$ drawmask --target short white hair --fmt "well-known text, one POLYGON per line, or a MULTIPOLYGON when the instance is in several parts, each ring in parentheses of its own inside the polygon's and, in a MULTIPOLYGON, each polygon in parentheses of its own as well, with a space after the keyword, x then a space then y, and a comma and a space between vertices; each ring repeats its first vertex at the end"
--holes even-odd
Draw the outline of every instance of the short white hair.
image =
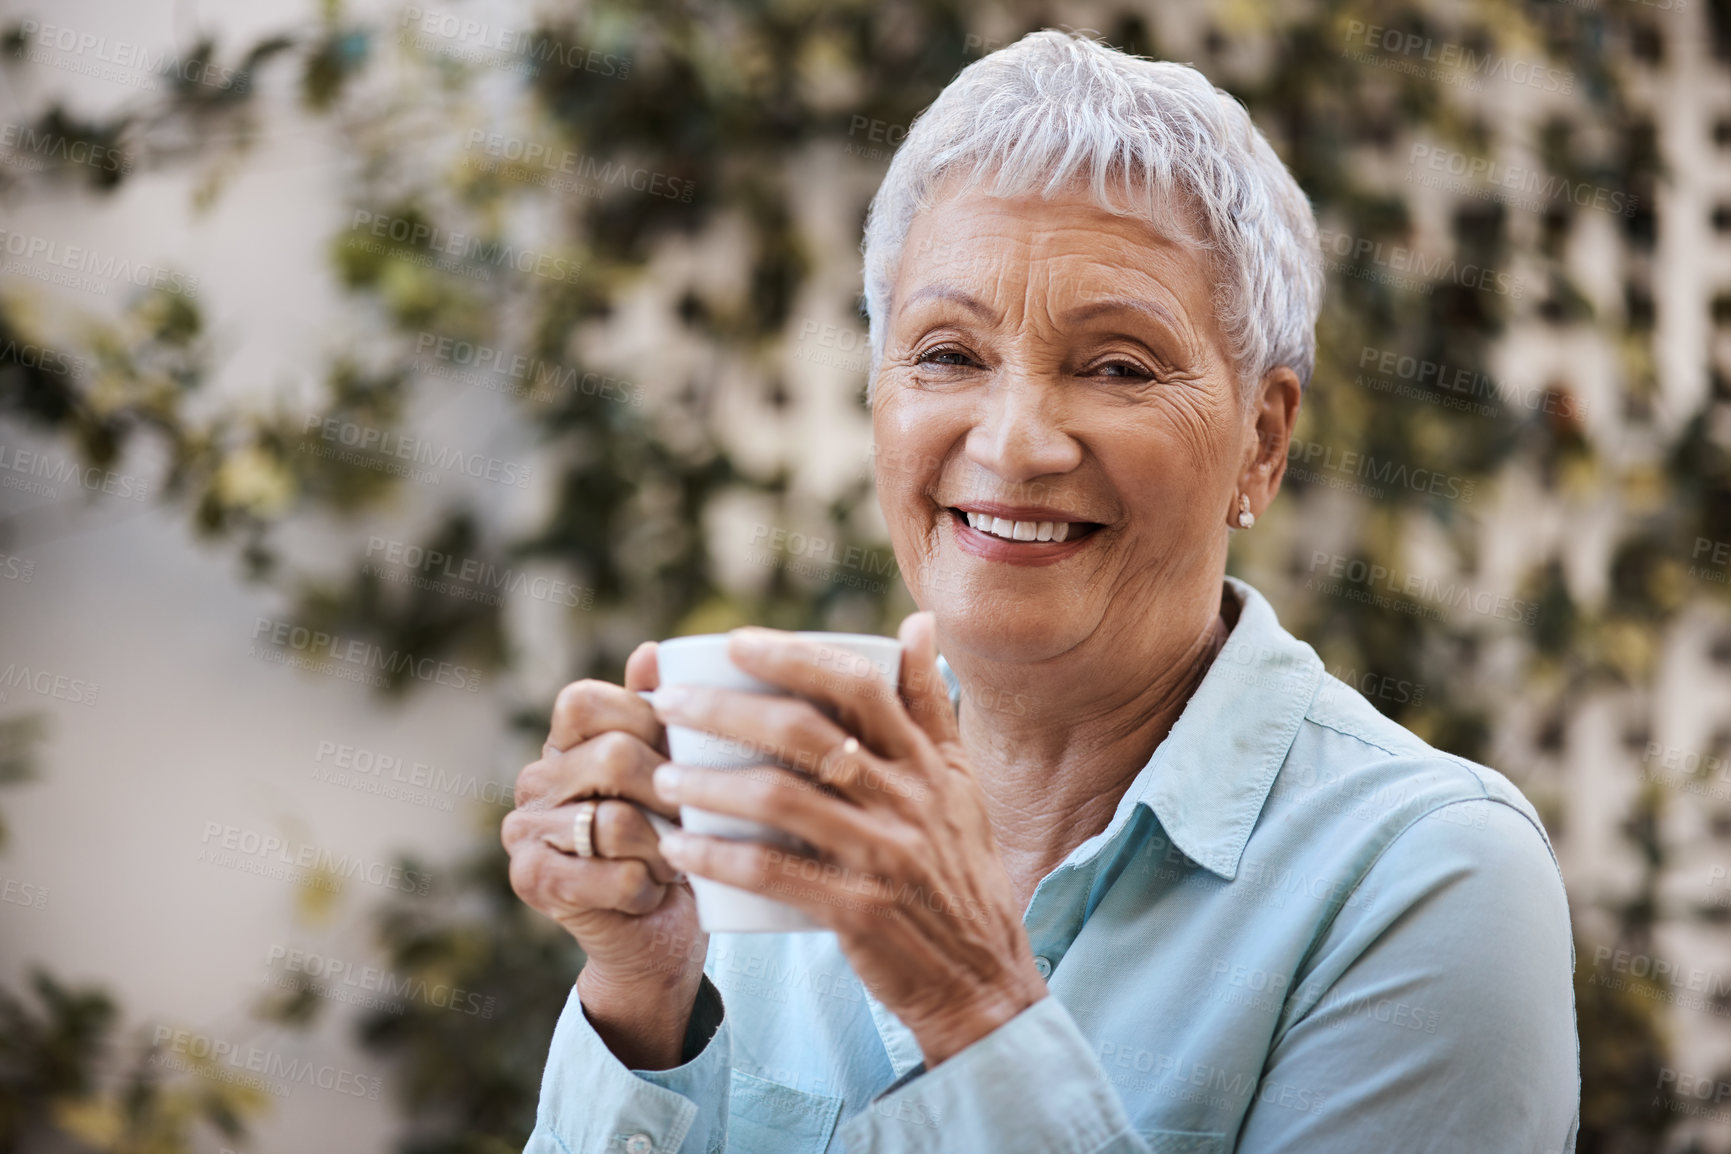
POLYGON ((1220 279, 1215 304, 1244 395, 1272 368, 1287 365, 1307 387, 1315 361, 1315 330, 1323 289, 1322 253, 1311 203, 1242 105, 1193 67, 1132 56, 1080 35, 1048 30, 1031 34, 965 68, 912 124, 871 204, 863 242, 865 299, 869 320, 872 380, 882 362, 893 289, 912 220, 944 191, 952 195, 979 188, 992 196, 1056 195, 1085 182, 1095 202, 1108 212, 1145 219, 1164 234, 1189 239, 1212 251, 1220 279))

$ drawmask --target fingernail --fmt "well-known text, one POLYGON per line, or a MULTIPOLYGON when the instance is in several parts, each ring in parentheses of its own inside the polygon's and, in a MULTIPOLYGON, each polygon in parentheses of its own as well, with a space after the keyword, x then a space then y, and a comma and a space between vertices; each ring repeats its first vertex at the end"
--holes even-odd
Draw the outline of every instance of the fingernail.
POLYGON ((679 768, 671 763, 666 763, 656 768, 651 779, 658 794, 665 800, 675 800, 675 795, 683 775, 679 768))
POLYGON ((692 695, 689 689, 683 686, 666 686, 655 689, 651 696, 652 705, 657 710, 677 711, 689 704, 692 695))
POLYGON ((659 852, 663 858, 671 863, 677 858, 683 856, 689 847, 689 838, 682 832, 671 832, 661 836, 658 845, 659 852))

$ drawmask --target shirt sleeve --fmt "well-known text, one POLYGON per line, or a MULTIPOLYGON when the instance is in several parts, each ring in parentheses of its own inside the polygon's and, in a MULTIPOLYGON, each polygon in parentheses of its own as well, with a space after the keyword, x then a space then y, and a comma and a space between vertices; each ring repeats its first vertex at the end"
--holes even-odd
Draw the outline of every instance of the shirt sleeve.
POLYGON ((914 1070, 841 1126, 840 1137, 850 1154, 953 1154, 957 1151, 991 1151, 995 1154, 1146 1154, 1148 1148, 1130 1127, 1122 1103, 1067 1009, 1057 998, 1049 995, 930 1071, 914 1070))
POLYGON ((720 995, 706 974, 703 979, 687 1035, 684 1064, 665 1071, 633 1071, 614 1056, 587 1020, 574 986, 556 1027, 542 1081, 535 1125, 524 1154, 715 1154, 724 1148, 730 1079, 730 1040, 720 995))
POLYGON ((1480 799, 1446 804, 1408 827, 1369 870, 1363 882, 1315 949, 1312 962, 1294 992, 1297 1015, 1274 1045, 1235 1147, 1240 1154, 1455 1152, 1568 1154, 1574 1150, 1579 1117, 1579 1062, 1572 981, 1573 947, 1562 880, 1545 839, 1527 816, 1506 803, 1480 799))

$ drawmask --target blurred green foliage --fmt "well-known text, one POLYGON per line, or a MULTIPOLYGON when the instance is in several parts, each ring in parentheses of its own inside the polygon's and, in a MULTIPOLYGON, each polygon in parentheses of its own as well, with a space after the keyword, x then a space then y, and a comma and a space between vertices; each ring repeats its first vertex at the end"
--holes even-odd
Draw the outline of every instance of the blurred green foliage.
MULTIPOLYGON (((1651 265, 1663 168, 1651 114, 1629 100, 1633 73, 1654 62, 1657 14, 1630 3, 1451 6, 1428 0, 1220 6, 1181 53, 1247 104, 1312 198, 1325 229, 1351 242, 1332 269, 1300 439, 1439 472, 1475 487, 1475 503, 1401 485, 1369 497, 1296 470, 1263 527, 1235 543, 1234 566, 1270 594, 1291 629, 1315 642, 1331 668, 1423 687, 1372 701, 1436 745, 1481 760, 1516 726, 1539 764, 1559 767, 1578 705, 1600 687, 1650 687, 1662 639, 1690 602, 1726 592, 1685 572, 1694 539, 1731 540, 1731 457, 1722 434, 1731 396, 1722 379, 1679 433, 1657 419, 1651 265), (1630 270, 1622 310, 1601 316, 1564 259, 1587 211, 1561 199, 1530 221, 1495 199, 1458 198, 1443 225, 1455 261, 1519 278, 1519 296, 1448 278, 1415 290, 1389 275, 1384 251, 1428 245, 1410 189, 1381 177, 1421 138, 1477 156, 1495 155, 1506 129, 1437 73, 1370 64, 1346 52, 1355 23, 1551 64, 1574 82, 1529 141, 1548 174, 1623 191, 1636 207, 1613 222, 1630 270), (1565 510, 1611 508, 1617 533, 1605 598, 1588 601, 1557 554, 1531 567, 1514 593, 1538 606, 1530 629, 1488 617, 1379 610, 1311 588, 1313 543, 1400 572, 1418 535, 1446 552, 1463 581, 1482 571, 1485 510, 1504 484, 1565 510), (1512 324, 1598 332, 1616 353, 1617 423, 1665 447, 1648 460, 1602 459, 1581 418, 1582 386, 1557 378, 1535 405, 1456 409, 1433 380, 1401 398, 1362 383, 1363 351, 1373 348, 1489 374, 1491 348, 1512 324)), ((794 484, 795 444, 768 467, 718 433, 732 378, 755 378, 771 413, 807 404, 783 357, 818 284, 851 283, 799 214, 812 163, 844 168, 845 217, 859 222, 884 160, 860 146, 860 123, 904 126, 979 53, 1058 19, 1046 5, 915 0, 599 0, 545 16, 522 53, 464 58, 406 22, 367 25, 328 0, 304 27, 230 54, 201 43, 200 58, 233 58, 240 74, 292 69, 305 114, 319 117, 345 156, 345 207, 404 225, 380 241, 345 226, 330 241, 331 270, 370 332, 325 365, 319 414, 392 431, 408 420, 416 398, 452 388, 415 355, 424 332, 511 350, 583 374, 587 334, 617 331, 659 254, 724 234, 744 260, 731 281, 660 282, 658 323, 707 350, 680 380, 656 379, 642 407, 572 387, 525 390, 513 403, 559 467, 554 503, 531 531, 507 534, 455 497, 421 544, 491 563, 555 563, 595 598, 566 621, 581 654, 569 674, 615 677, 638 640, 753 621, 786 627, 893 629, 907 595, 806 578, 778 566, 754 589, 721 580, 709 537, 718 504, 743 494, 768 503, 770 522, 887 554, 870 527, 870 477, 820 498, 794 484), (530 162, 479 163, 472 130, 496 131, 598 164, 658 172, 681 196, 648 195, 621 181, 562 197, 530 162), (538 276, 486 258, 505 245, 581 270, 573 277, 538 276), (482 243, 451 260, 435 239, 461 233, 482 243)), ((393 500, 398 477, 312 452, 304 412, 198 404, 211 361, 204 316, 189 298, 156 293, 76 336, 88 367, 71 375, 0 361, 0 412, 58 434, 98 464, 147 439, 166 451, 166 498, 187 509, 197 533, 234 542, 245 576, 280 588, 304 624, 495 669, 515 660, 497 607, 381 582, 355 562, 347 579, 315 578, 275 530, 297 517, 342 525, 393 500)), ((581 959, 567 937, 525 910, 509 890, 493 811, 447 889, 379 911, 376 936, 392 970, 497 995, 488 1018, 409 1003, 360 1022, 363 1043, 394 1061, 409 1154, 474 1154, 522 1148, 553 1023, 581 959)), ((132 172, 190 167, 201 203, 214 201, 269 123, 253 83, 218 92, 192 84, 110 120, 83 122, 57 106, 39 110, 38 127, 125 152, 132 172)), ((1674 1121, 1653 1090, 1667 1051, 1657 997, 1593 986, 1582 969, 1583 1154, 1655 1149, 1674 1121)), ((1619 947, 1648 948, 1660 923, 1702 915, 1664 905, 1666 791, 1643 788, 1626 824, 1640 883, 1610 910, 1619 947)), ((1112 3, 1097 29, 1110 43, 1158 58, 1166 49, 1142 6, 1112 3)), ((101 1028, 106 1002, 79 1011, 48 982, 36 1039, 101 1028)), ((71 183, 112 194, 125 174, 66 166, 9 179, 14 194, 71 183)), ((30 1079, 6 1082, 6 1117, 37 1116, 71 1090, 30 1079)), ((0 307, 0 343, 41 335, 31 302, 15 294, 0 307)), ((1562 838, 1556 780, 1507 763, 1562 838)), ((306 1024, 322 1004, 311 987, 274 998, 261 1013, 306 1024)), ((527 760, 539 745, 546 701, 513 705, 527 760)), ((0 46, 24 69, 15 30, 0 46)), ((851 296, 824 314, 859 315, 851 296)), ((68 1042, 71 1068, 95 1060, 68 1042)))

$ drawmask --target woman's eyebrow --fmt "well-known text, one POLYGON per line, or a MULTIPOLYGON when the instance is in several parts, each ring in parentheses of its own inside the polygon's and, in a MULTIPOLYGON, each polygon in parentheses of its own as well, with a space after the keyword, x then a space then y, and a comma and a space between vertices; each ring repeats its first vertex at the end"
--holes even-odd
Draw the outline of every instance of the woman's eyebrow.
POLYGON ((1065 324, 1076 324, 1094 320, 1101 316, 1124 311, 1139 313, 1177 333, 1183 334, 1186 330, 1166 306, 1158 302, 1126 297, 1115 297, 1092 302, 1067 311, 1058 318, 1065 324))
POLYGON ((987 305, 963 290, 939 284, 926 286, 911 294, 904 307, 910 308, 928 299, 940 299, 955 303, 974 313, 982 319, 994 323, 999 319, 999 314, 987 305))

